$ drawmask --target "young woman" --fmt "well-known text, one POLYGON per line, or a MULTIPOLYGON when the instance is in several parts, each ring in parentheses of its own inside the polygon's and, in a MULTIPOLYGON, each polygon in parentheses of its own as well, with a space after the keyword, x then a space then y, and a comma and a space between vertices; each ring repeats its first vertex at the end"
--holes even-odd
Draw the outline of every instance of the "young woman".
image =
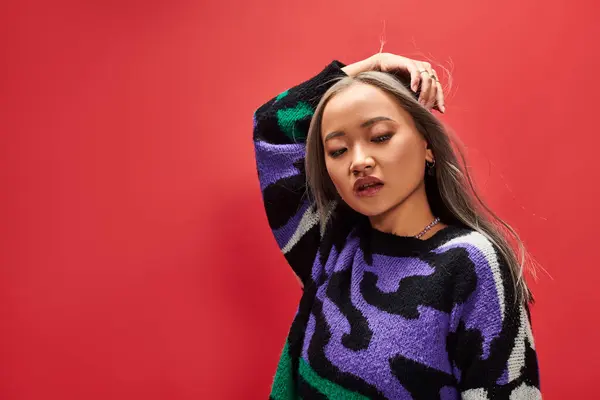
POLYGON ((259 179, 268 220, 280 248, 303 286, 303 294, 280 359, 271 392, 270 399, 540 399, 539 376, 528 305, 532 298, 523 277, 522 266, 503 232, 513 232, 474 196, 467 172, 458 162, 446 132, 431 110, 445 111, 442 87, 430 64, 390 54, 378 54, 347 67, 336 60, 311 79, 275 97, 257 110, 254 117, 254 139, 259 179))

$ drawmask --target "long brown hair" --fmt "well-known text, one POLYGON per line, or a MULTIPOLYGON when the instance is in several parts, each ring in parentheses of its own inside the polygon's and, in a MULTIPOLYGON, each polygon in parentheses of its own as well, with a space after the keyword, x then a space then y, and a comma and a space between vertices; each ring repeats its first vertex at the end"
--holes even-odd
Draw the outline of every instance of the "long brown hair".
POLYGON ((513 228, 494 213, 478 194, 466 166, 466 160, 459 141, 455 138, 450 136, 438 119, 415 99, 406 82, 388 73, 371 71, 361 73, 354 77, 343 77, 323 95, 312 118, 306 142, 306 152, 305 163, 308 189, 314 200, 322 226, 326 226, 328 219, 335 205, 340 199, 326 169, 324 148, 321 136, 321 124, 325 106, 335 95, 357 83, 372 85, 392 95, 404 110, 408 112, 413 119, 417 129, 427 142, 435 157, 435 176, 425 175, 425 183, 427 198, 433 213, 445 223, 463 225, 482 234, 497 248, 509 267, 516 293, 515 301, 523 303, 533 302, 533 297, 524 278, 525 265, 529 265, 529 257, 522 241, 513 228))

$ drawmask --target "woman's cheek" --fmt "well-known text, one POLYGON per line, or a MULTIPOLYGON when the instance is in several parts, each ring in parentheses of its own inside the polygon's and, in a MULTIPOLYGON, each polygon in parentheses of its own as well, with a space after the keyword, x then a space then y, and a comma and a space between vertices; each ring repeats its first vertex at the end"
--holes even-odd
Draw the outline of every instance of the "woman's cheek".
POLYGON ((339 180, 338 180, 334 182, 334 184, 339 195, 345 197, 349 194, 349 188, 347 182, 346 184, 343 182, 339 180))

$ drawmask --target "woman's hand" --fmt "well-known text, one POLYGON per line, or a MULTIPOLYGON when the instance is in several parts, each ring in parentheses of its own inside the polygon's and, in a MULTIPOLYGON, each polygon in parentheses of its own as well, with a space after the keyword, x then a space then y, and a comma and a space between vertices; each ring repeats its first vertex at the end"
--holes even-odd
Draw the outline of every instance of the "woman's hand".
POLYGON ((411 77, 411 89, 416 92, 421 83, 421 90, 419 102, 429 109, 433 108, 445 113, 444 96, 442 86, 438 79, 437 74, 430 63, 421 61, 414 60, 401 56, 388 53, 378 53, 364 60, 349 65, 341 69, 349 76, 354 76, 362 72, 371 71, 381 71, 385 72, 402 71, 409 73, 411 77))

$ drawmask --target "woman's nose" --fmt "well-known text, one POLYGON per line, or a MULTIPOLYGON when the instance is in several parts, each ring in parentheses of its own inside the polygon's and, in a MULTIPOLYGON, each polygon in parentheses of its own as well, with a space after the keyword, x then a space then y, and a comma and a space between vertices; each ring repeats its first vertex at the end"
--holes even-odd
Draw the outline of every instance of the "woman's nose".
POLYGON ((359 151, 357 151, 354 158, 351 166, 351 170, 354 175, 356 175, 369 169, 374 167, 374 162, 373 158, 359 151))

